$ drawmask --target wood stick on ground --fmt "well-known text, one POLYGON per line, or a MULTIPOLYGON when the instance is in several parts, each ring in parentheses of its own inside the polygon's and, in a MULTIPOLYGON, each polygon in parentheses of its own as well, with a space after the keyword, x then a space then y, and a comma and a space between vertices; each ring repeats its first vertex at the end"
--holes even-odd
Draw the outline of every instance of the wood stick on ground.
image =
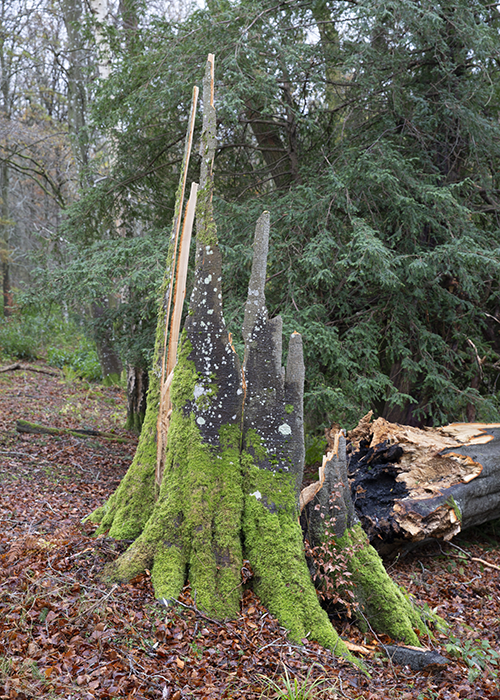
POLYGON ((96 437, 117 442, 126 443, 132 440, 129 438, 122 437, 109 433, 105 433, 95 430, 57 428, 28 422, 22 419, 16 421, 16 432, 32 434, 43 434, 56 436, 65 435, 70 435, 81 438, 90 437, 96 437))
POLYGON ((474 561, 478 562, 482 564, 487 567, 495 569, 500 571, 500 567, 485 560, 477 557, 471 557, 471 560, 474 561))
POLYGON ((53 371, 38 367, 17 362, 7 366, 0 368, 0 373, 11 371, 19 370, 23 370, 28 371, 45 374, 52 376, 59 376, 60 372, 53 371))

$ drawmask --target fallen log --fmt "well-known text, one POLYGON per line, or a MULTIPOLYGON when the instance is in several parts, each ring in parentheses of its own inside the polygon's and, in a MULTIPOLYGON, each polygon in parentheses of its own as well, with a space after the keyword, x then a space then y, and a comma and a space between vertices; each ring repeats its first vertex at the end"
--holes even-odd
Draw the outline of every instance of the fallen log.
POLYGON ((0 368, 0 373, 8 372, 9 371, 22 370, 45 374, 52 376, 59 376, 60 372, 48 370, 44 368, 37 367, 32 365, 30 365, 23 363, 17 362, 10 365, 5 366, 0 368))
POLYGON ((357 514, 371 542, 379 551, 383 552, 431 539, 449 540, 462 530, 500 517, 500 424, 459 423, 437 428, 420 429, 388 422, 381 417, 372 422, 369 413, 348 436, 348 472, 352 496, 357 514))
POLYGON ((50 435, 54 436, 69 435, 82 438, 91 437, 96 437, 117 442, 126 443, 131 442, 130 438, 120 437, 111 433, 106 433, 91 429, 78 429, 56 428, 28 422, 22 419, 16 420, 16 431, 21 433, 50 435))

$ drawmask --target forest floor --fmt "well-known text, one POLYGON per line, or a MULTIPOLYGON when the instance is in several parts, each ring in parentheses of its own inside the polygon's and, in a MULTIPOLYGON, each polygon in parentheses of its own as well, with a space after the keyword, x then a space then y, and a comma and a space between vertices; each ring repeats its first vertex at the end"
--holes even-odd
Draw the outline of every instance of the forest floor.
POLYGON ((341 637, 359 646, 369 676, 310 642, 301 646, 288 642, 285 631, 249 590, 244 595, 239 619, 226 622, 213 621, 198 610, 186 587, 177 606, 166 608, 155 601, 148 571, 127 584, 108 586, 99 578, 103 568, 128 544, 105 537, 92 538, 93 527, 83 519, 113 492, 132 460, 137 439, 120 429, 124 422, 124 392, 65 378, 21 370, 0 373, 0 698, 110 699, 117 698, 160 698, 164 700, 228 698, 350 698, 369 699, 500 698, 497 663, 500 659, 500 571, 476 560, 500 566, 500 523, 465 533, 451 544, 434 545, 385 563, 392 577, 407 588, 418 606, 435 611, 450 624, 447 632, 436 631, 434 638, 421 641, 450 659, 446 670, 418 672, 391 664, 382 649, 390 639, 362 633, 346 619, 334 622, 341 637), (129 439, 125 442, 89 437, 30 435, 15 432, 18 418, 62 428, 96 429, 129 439), (310 694, 279 694, 269 681, 284 689, 287 677, 310 690, 310 694), (314 679, 320 684, 314 689, 309 686, 314 679))

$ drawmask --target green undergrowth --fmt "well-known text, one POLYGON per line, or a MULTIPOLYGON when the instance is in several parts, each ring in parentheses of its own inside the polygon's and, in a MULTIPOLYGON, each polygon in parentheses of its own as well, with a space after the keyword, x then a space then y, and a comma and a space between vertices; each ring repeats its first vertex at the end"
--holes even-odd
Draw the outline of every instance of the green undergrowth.
POLYGON ((38 359, 45 359, 49 365, 63 369, 69 379, 81 378, 90 381, 101 381, 102 377, 100 366, 94 343, 87 338, 75 320, 71 317, 65 318, 60 308, 53 308, 46 312, 27 307, 23 308, 17 307, 13 315, 6 319, 0 319, 0 356, 3 361, 15 360, 32 361, 38 359))
MULTIPOLYGON (((63 369, 68 379, 78 378, 90 381, 102 381, 102 374, 97 353, 92 343, 84 337, 78 338, 78 347, 74 349, 64 349, 57 347, 49 347, 47 351, 47 362, 49 365, 63 369)), ((119 377, 117 382, 107 382, 107 385, 119 383, 119 377)))
MULTIPOLYGON (((312 672, 317 668, 324 673, 324 669, 319 664, 313 663, 310 667, 304 679, 299 679, 290 675, 285 665, 285 674, 277 681, 264 677, 262 678, 267 691, 265 697, 273 698, 276 700, 315 700, 320 697, 324 697, 325 690, 335 691, 338 686, 337 681, 328 681, 323 677, 312 679, 312 672)), ((331 697, 337 697, 336 694, 331 697)))

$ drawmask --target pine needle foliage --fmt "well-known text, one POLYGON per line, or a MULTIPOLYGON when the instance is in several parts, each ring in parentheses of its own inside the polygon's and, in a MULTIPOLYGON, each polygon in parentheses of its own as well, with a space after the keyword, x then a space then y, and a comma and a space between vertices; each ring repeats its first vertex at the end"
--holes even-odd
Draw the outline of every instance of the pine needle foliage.
MULTIPOLYGON (((265 207, 272 213, 272 236, 266 292, 270 314, 282 313, 286 332, 296 330, 304 334, 307 372, 306 412, 311 427, 336 420, 348 427, 370 408, 393 420, 423 425, 466 419, 499 420, 500 399, 500 239, 499 14, 495 5, 477 0, 331 2, 324 0, 276 5, 268 0, 212 1, 177 24, 157 18, 138 28, 132 45, 115 40, 115 71, 101 90, 94 108, 95 126, 112 136, 115 152, 108 178, 83 196, 67 217, 64 234, 87 263, 86 291, 104 286, 103 261, 119 270, 123 252, 134 249, 134 264, 113 278, 118 285, 140 278, 139 290, 152 283, 149 247, 157 230, 168 230, 189 110, 191 84, 201 76, 206 54, 217 50, 218 151, 216 159, 216 215, 225 264, 226 318, 235 331, 240 328, 250 267, 253 223, 265 207), (119 214, 128 235, 109 234, 119 214)), ((65 270, 68 291, 77 289, 78 262, 65 270)), ((129 303, 142 306, 141 291, 129 303)))

